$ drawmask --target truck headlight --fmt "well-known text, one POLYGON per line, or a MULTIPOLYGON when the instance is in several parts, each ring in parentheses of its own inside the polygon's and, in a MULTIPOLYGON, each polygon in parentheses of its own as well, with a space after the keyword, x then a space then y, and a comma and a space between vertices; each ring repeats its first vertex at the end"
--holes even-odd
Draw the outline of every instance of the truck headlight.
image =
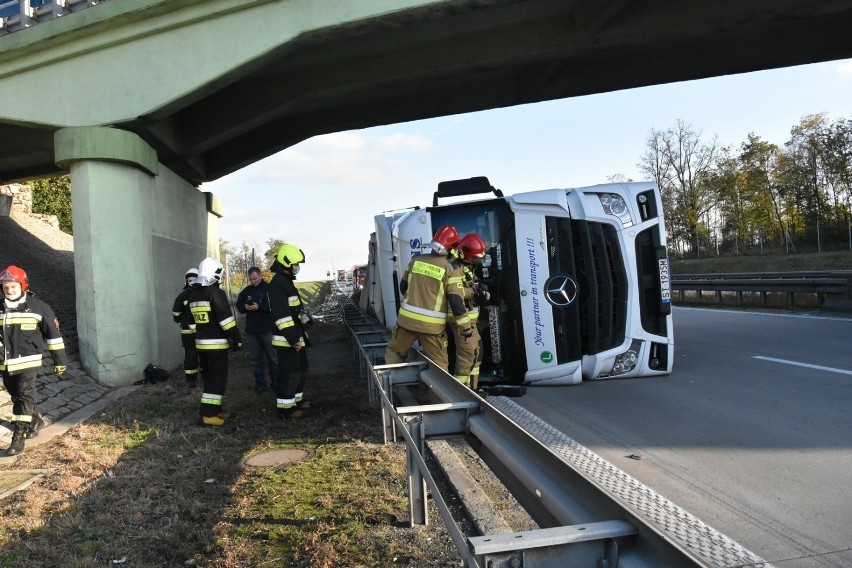
POLYGON ((605 213, 617 217, 622 223, 624 227, 632 226, 633 222, 626 203, 622 197, 616 194, 603 193, 598 195, 602 206, 605 213))
POLYGON ((609 376, 619 376, 630 372, 635 368, 639 360, 639 355, 641 347, 641 340, 634 340, 628 350, 616 356, 614 364, 609 376))

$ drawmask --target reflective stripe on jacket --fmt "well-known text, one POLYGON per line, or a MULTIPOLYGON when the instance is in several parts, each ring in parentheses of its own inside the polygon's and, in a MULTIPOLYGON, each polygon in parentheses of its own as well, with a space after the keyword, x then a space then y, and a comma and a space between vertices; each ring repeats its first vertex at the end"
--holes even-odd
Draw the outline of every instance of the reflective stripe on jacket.
POLYGON ((238 327, 226 295, 217 285, 209 286, 193 286, 190 292, 188 300, 189 311, 193 317, 195 328, 195 342, 197 350, 221 350, 228 349, 232 343, 239 344, 241 339, 238 327))
MULTIPOLYGON (((474 287, 478 279, 472 267, 466 263, 461 263, 462 272, 463 276, 462 281, 464 303, 471 321, 475 322, 478 320, 480 309, 476 304, 474 287)), ((448 321, 454 325, 458 325, 459 321, 452 313, 448 313, 448 321)))
POLYGON ((269 294, 272 318, 275 329, 273 332, 272 345, 276 347, 290 348, 299 343, 304 343, 304 328, 299 319, 303 306, 299 292, 295 285, 293 275, 285 270, 280 270, 274 274, 269 284, 269 294))
POLYGON ((188 307, 188 301, 192 286, 186 286, 175 299, 172 312, 173 320, 180 325, 181 335, 191 335, 195 333, 195 326, 193 318, 188 307))
MULTIPOLYGON (((411 331, 433 334, 443 333, 446 325, 448 308, 448 295, 455 295, 462 299, 463 285, 461 269, 452 264, 446 257, 434 254, 415 256, 406 269, 403 278, 407 285, 397 321, 399 325, 411 331)), ((469 324, 469 318, 465 311, 457 314, 459 325, 469 324)))
POLYGON ((67 361, 64 342, 59 331, 54 313, 49 305, 35 297, 31 292, 27 292, 25 301, 16 308, 8 308, 0 298, 0 345, 0 371, 5 371, 11 374, 17 374, 26 369, 41 367, 45 347, 51 355, 55 365, 66 365, 67 361))

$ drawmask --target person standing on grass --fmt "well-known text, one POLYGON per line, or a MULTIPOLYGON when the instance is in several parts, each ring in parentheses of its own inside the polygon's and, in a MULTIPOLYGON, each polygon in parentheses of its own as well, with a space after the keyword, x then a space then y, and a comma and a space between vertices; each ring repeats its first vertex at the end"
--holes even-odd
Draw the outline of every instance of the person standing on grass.
POLYGON ((264 366, 265 361, 268 368, 269 383, 274 387, 278 374, 278 361, 276 351, 273 345, 273 332, 275 328, 271 315, 271 310, 269 296, 269 285, 263 278, 261 269, 257 267, 250 267, 247 274, 250 284, 240 292, 236 301, 236 307, 239 313, 246 315, 245 332, 250 354, 255 383, 255 390, 259 393, 266 392, 267 388, 264 366))
POLYGON ((272 341, 278 356, 278 377, 276 383, 276 407, 279 417, 283 419, 299 417, 310 404, 304 400, 303 388, 305 384, 308 367, 306 348, 308 343, 307 330, 312 324, 312 320, 305 310, 298 290, 294 283, 301 265, 305 260, 304 252, 297 246, 285 243, 281 245, 270 268, 274 275, 270 283, 269 293, 273 320, 275 327, 272 341))
POLYGON ((43 353, 46 346, 53 359, 55 375, 60 376, 66 371, 67 359, 64 342, 59 330, 59 322, 50 306, 39 299, 30 291, 26 271, 11 264, 0 273, 3 296, 2 310, 0 310, 0 370, 4 385, 13 403, 11 422, 14 426, 13 436, 6 453, 11 456, 24 452, 25 439, 37 437, 44 423, 35 406, 36 377, 42 365, 43 353))
POLYGON ((185 273, 185 286, 174 302, 172 315, 175 322, 179 324, 181 336, 181 341, 185 356, 184 361, 184 370, 187 387, 190 392, 196 387, 199 370, 199 364, 195 341, 195 334, 196 328, 194 320, 188 306, 190 292, 198 277, 199 272, 197 268, 191 267, 185 273))
POLYGON ((199 357, 203 383, 200 408, 201 424, 208 426, 222 426, 231 413, 222 410, 222 402, 227 386, 229 371, 228 350, 242 348, 241 335, 225 292, 219 288, 224 266, 216 260, 208 257, 199 264, 199 274, 200 286, 193 286, 190 293, 188 305, 196 326, 195 342, 199 357))

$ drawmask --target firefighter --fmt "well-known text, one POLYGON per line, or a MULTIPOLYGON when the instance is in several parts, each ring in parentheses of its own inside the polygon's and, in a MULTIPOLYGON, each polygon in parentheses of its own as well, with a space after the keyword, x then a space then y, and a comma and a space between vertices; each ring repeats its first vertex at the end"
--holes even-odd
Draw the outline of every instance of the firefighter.
POLYGON ((223 265, 216 260, 209 257, 200 262, 198 279, 201 285, 191 287, 187 303, 195 325, 195 343, 200 363, 203 385, 200 407, 201 424, 209 426, 222 426, 230 414, 222 410, 222 400, 228 383, 228 348, 238 349, 242 346, 240 333, 228 299, 219 286, 222 277, 223 265))
POLYGON ((42 365, 43 352, 45 345, 53 358, 55 375, 61 376, 66 369, 67 359, 64 343, 59 330, 59 322, 50 306, 37 298, 28 288, 28 280, 25 270, 11 264, 0 273, 0 282, 4 298, 0 318, 2 322, 0 329, 0 345, 2 353, 0 364, 4 386, 10 395, 13 403, 11 420, 14 426, 13 436, 6 455, 17 455, 24 451, 25 439, 37 437, 45 422, 36 410, 34 398, 37 374, 42 365))
POLYGON ((185 273, 185 287, 175 299, 172 312, 174 321, 180 325, 181 341, 185 356, 184 361, 184 370, 186 382, 189 391, 192 392, 197 385, 197 381, 199 370, 198 356, 195 343, 195 332, 196 328, 194 320, 188 306, 191 289, 193 285, 197 280, 199 272, 197 268, 191 267, 185 273))
POLYGON ((294 283, 299 272, 301 263, 305 262, 304 252, 295 245, 284 243, 280 247, 270 268, 273 275, 269 285, 269 298, 274 328, 272 342, 278 358, 278 376, 276 382, 276 407, 278 416, 283 419, 300 417, 304 408, 308 408, 309 402, 305 400, 303 391, 307 376, 308 364, 306 348, 308 339, 306 330, 312 325, 312 320, 304 308, 299 292, 294 283))
POLYGON ((404 296, 390 342, 386 348, 385 362, 389 364, 405 362, 409 349, 415 340, 419 341, 424 354, 437 365, 446 371, 448 370, 448 354, 447 325, 448 307, 454 318, 464 345, 473 340, 473 326, 464 306, 462 274, 460 267, 452 262, 450 258, 459 241, 458 233, 453 226, 445 226, 438 229, 430 245, 430 253, 412 258, 400 281, 400 291, 404 296))
POLYGON ((463 274, 463 285, 465 306, 472 323, 473 336, 470 342, 464 342, 455 320, 455 316, 448 314, 449 325, 454 335, 456 350, 454 373, 455 378, 475 391, 478 385, 479 371, 482 358, 482 341, 477 326, 480 310, 480 305, 489 299, 489 293, 480 283, 475 271, 474 264, 481 264, 485 258, 486 246, 483 240, 475 233, 471 233, 462 238, 456 250, 463 274))

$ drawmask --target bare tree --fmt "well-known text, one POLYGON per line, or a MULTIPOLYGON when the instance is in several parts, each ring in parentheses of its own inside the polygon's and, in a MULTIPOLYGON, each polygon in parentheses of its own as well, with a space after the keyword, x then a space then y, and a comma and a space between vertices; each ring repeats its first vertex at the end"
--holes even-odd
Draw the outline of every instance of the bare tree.
POLYGON ((717 204, 716 193, 710 181, 713 171, 718 143, 715 136, 707 145, 702 142, 700 133, 679 119, 675 127, 664 131, 652 130, 646 143, 646 150, 639 165, 640 169, 656 181, 662 191, 667 225, 671 238, 680 250, 698 246, 699 240, 710 233, 709 213, 717 204))

